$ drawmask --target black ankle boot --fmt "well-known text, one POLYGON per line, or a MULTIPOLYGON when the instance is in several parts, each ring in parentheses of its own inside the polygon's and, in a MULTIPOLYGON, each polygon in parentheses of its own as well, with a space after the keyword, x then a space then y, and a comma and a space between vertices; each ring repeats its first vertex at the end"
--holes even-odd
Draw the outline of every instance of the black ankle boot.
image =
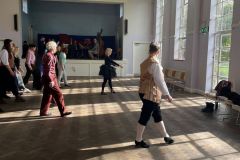
POLYGON ((164 137, 164 139, 165 143, 170 144, 171 144, 175 141, 170 137, 164 137))
POLYGON ((101 94, 102 95, 108 95, 102 91, 101 94))
POLYGON ((139 142, 135 140, 135 147, 138 148, 149 148, 149 145, 144 142, 143 140, 140 142, 139 142))
POLYGON ((214 104, 210 102, 206 102, 206 107, 202 109, 202 112, 212 113, 214 110, 214 104))

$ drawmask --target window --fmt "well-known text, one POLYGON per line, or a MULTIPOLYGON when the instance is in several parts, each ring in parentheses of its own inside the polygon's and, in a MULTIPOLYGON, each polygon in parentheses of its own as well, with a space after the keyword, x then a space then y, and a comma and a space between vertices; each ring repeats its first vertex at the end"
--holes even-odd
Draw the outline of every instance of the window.
POLYGON ((215 5, 213 11, 215 11, 215 30, 214 39, 215 43, 214 50, 213 67, 212 88, 214 88, 219 81, 224 80, 228 80, 229 72, 229 58, 231 43, 231 28, 232 24, 233 6, 233 1, 235 0, 215 0, 215 5))
POLYGON ((155 33, 155 41, 158 42, 159 42, 160 46, 160 52, 161 54, 159 54, 159 58, 161 61, 162 57, 162 48, 163 34, 163 25, 164 9, 164 0, 157 0, 156 3, 157 1, 156 8, 156 23, 155 30, 156 28, 155 33))
POLYGON ((156 33, 155 37, 155 41, 157 41, 161 43, 162 41, 162 36, 163 24, 164 8, 164 0, 157 0, 156 15, 156 29, 155 33, 156 33))
POLYGON ((24 13, 28 14, 28 1, 26 0, 22 0, 22 8, 24 13))
POLYGON ((176 18, 175 33, 175 37, 174 56, 174 60, 185 60, 186 44, 186 39, 187 23, 188 5, 188 0, 177 0, 176 9, 176 18))

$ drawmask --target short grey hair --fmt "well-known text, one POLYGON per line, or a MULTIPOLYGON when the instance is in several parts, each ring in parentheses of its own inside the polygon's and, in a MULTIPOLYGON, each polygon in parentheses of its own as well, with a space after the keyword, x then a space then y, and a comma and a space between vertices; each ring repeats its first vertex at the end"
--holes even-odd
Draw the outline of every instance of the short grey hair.
POLYGON ((53 50, 57 48, 57 46, 56 42, 52 41, 49 41, 46 45, 46 49, 49 51, 53 50))

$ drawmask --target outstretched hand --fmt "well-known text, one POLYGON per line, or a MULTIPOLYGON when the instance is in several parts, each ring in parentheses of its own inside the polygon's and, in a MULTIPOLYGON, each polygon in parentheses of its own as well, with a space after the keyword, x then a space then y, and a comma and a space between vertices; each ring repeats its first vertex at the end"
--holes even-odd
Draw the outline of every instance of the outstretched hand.
POLYGON ((169 101, 167 102, 172 102, 173 98, 169 95, 164 95, 164 97, 163 98, 167 100, 169 101))
POLYGON ((49 84, 49 87, 52 88, 53 88, 55 84, 52 80, 49 84))

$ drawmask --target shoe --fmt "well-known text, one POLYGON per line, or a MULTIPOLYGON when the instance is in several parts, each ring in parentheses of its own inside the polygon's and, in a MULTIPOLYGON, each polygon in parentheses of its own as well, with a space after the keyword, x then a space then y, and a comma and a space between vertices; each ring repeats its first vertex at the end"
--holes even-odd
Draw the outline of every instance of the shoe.
POLYGON ((65 84, 65 87, 72 87, 68 84, 65 84))
POLYGON ((106 93, 102 92, 101 91, 101 95, 108 95, 106 93))
POLYGON ((68 115, 72 114, 72 112, 65 112, 61 114, 61 117, 64 117, 68 115))
POLYGON ((31 93, 31 90, 27 89, 29 88, 24 88, 23 93, 31 93))
POLYGON ((15 98, 15 102, 25 102, 26 100, 21 97, 22 96, 18 96, 15 98))
POLYGON ((11 97, 5 94, 6 95, 1 96, 6 99, 10 99, 11 97))
POLYGON ((170 137, 164 137, 164 139, 165 143, 170 144, 174 143, 174 140, 170 137))
POLYGON ((51 116, 51 113, 40 113, 40 116, 51 116))
POLYGON ((144 142, 143 140, 140 142, 139 142, 135 140, 135 147, 138 148, 149 148, 149 145, 144 142))
POLYGON ((113 89, 111 92, 112 93, 116 93, 113 89))

